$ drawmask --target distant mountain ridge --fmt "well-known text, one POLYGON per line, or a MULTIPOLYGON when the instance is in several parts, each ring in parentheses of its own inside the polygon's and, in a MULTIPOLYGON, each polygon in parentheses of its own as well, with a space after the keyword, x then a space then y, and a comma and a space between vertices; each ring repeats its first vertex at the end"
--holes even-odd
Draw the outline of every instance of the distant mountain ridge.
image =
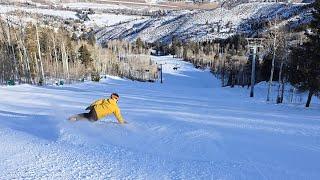
POLYGON ((138 37, 147 42, 154 42, 159 41, 169 43, 174 37, 183 40, 201 41, 227 38, 237 33, 254 34, 255 32, 255 28, 263 28, 263 23, 275 18, 276 16, 282 20, 281 25, 284 26, 289 25, 295 27, 300 26, 310 21, 310 10, 306 4, 263 3, 259 3, 246 3, 230 8, 220 8, 212 10, 182 11, 173 11, 163 16, 153 17, 135 20, 104 28, 97 30, 96 35, 98 41, 102 44, 109 40, 118 39, 122 39, 132 41, 136 40, 138 37))

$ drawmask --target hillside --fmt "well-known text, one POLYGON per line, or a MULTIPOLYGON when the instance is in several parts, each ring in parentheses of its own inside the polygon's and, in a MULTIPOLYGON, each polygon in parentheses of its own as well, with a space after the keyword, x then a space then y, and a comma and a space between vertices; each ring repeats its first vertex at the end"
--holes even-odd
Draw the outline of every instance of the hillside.
MULTIPOLYGON (((266 22, 275 18, 276 14, 283 21, 281 25, 290 25, 293 29, 310 21, 309 10, 306 4, 293 4, 271 3, 244 3, 230 9, 222 8, 218 8, 213 10, 175 11, 170 12, 164 16, 152 17, 127 22, 112 26, 99 29, 96 33, 98 41, 101 43, 113 39, 123 39, 133 41, 139 37, 143 40, 149 42, 161 41, 164 42, 170 42, 173 37, 177 37, 183 40, 192 40, 197 41, 210 40, 218 38, 226 38, 238 33, 253 34, 257 32, 252 27, 262 22, 266 22)), ((264 29, 260 29, 260 31, 264 31, 264 29)))
POLYGON ((224 39, 236 34, 245 34, 249 36, 256 34, 258 31, 263 33, 269 29, 265 26, 269 21, 273 21, 276 17, 281 21, 279 25, 289 27, 293 30, 310 22, 310 9, 308 4, 302 3, 285 4, 283 3, 244 3, 231 7, 224 7, 208 10, 178 10, 162 9, 161 6, 140 6, 143 2, 134 2, 135 5, 125 2, 128 4, 114 3, 108 4, 92 3, 63 3, 56 6, 49 6, 42 4, 20 5, 22 6, 10 5, 0 5, 0 14, 8 15, 17 22, 20 18, 16 13, 17 10, 29 13, 26 18, 21 19, 25 21, 30 21, 34 18, 33 14, 40 15, 39 19, 45 22, 50 18, 50 23, 55 24, 51 21, 56 21, 69 29, 73 29, 76 26, 83 30, 80 34, 93 30, 99 43, 102 44, 110 40, 119 39, 134 41, 139 37, 144 41, 149 42, 154 42, 159 41, 169 43, 173 37, 183 40, 202 41, 217 39, 224 39), (88 14, 87 18, 83 19, 79 16, 79 12, 88 10, 89 9, 93 10, 93 14, 88 14))
POLYGON ((63 5, 69 3, 75 4, 80 3, 91 3, 98 4, 101 6, 107 5, 112 6, 120 6, 129 8, 156 9, 209 9, 216 8, 219 3, 214 1, 213 3, 209 1, 205 3, 194 3, 191 1, 182 1, 160 0, 8 0, 0 0, 0 3, 22 3, 35 4, 56 5, 63 5))

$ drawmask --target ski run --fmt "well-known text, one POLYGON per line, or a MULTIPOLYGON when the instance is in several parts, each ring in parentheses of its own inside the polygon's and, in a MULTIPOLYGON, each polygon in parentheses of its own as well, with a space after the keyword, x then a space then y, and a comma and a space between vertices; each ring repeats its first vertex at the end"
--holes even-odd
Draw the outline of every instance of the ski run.
POLYGON ((163 82, 145 83, 109 76, 100 83, 90 82, 59 86, 47 86, 43 87, 27 85, 0 86, 0 179, 256 179, 320 179, 320 119, 319 102, 315 97, 311 108, 304 108, 305 101, 287 104, 276 105, 265 101, 267 88, 266 84, 257 84, 255 98, 249 98, 249 89, 238 87, 232 88, 228 87, 222 88, 220 82, 209 71, 196 69, 189 63, 167 56, 151 58, 163 65, 163 82), (99 98, 107 98, 113 92, 117 92, 121 96, 119 103, 124 119, 130 123, 120 126, 112 115, 98 122, 70 122, 66 120, 70 115, 83 112, 90 103, 99 98), (172 69, 179 66, 178 70, 172 69))

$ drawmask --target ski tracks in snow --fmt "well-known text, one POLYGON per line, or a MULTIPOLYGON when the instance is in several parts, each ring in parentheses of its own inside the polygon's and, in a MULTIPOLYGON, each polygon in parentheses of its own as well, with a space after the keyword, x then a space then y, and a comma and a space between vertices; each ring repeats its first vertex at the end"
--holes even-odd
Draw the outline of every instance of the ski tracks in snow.
POLYGON ((101 83, 88 82, 60 87, 38 87, 26 85, 10 87, 0 87, 1 98, 0 105, 0 178, 45 179, 316 179, 320 176, 318 164, 320 148, 319 144, 320 126, 318 119, 320 115, 316 109, 305 110, 299 107, 290 107, 289 105, 277 106, 265 103, 257 92, 256 100, 247 98, 248 90, 244 89, 221 88, 217 79, 213 78, 210 72, 194 69, 191 64, 167 56, 152 58, 164 64, 164 84, 154 83, 154 84, 134 82, 109 77, 101 83), (85 107, 96 99, 108 96, 112 92, 118 92, 121 97, 119 104, 125 119, 130 123, 125 125, 116 124, 113 116, 94 123, 84 121, 73 123, 65 121, 70 115, 82 112, 85 107), (178 71, 172 70, 176 66, 180 67, 178 71))

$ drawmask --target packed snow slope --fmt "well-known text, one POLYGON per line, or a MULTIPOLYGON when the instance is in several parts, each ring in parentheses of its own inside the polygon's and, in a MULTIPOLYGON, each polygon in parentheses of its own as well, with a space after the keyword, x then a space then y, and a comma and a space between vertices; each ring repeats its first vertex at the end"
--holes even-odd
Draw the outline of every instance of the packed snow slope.
POLYGON ((41 87, 26 85, 7 87, 0 87, 0 179, 132 179, 320 179, 320 107, 317 101, 311 109, 305 109, 302 104, 269 105, 265 101, 265 89, 258 87, 255 99, 249 98, 247 89, 235 88, 221 88, 219 82, 207 71, 196 70, 191 64, 167 57, 153 57, 156 61, 164 63, 164 84, 156 83, 143 83, 111 77, 99 83, 89 82, 73 85, 41 87), (111 92, 118 92, 121 96, 119 104, 124 117, 130 124, 118 125, 112 116, 97 122, 67 122, 66 117, 81 112, 93 101, 100 98, 107 98, 111 92), (172 67, 180 67, 176 72, 172 67))

